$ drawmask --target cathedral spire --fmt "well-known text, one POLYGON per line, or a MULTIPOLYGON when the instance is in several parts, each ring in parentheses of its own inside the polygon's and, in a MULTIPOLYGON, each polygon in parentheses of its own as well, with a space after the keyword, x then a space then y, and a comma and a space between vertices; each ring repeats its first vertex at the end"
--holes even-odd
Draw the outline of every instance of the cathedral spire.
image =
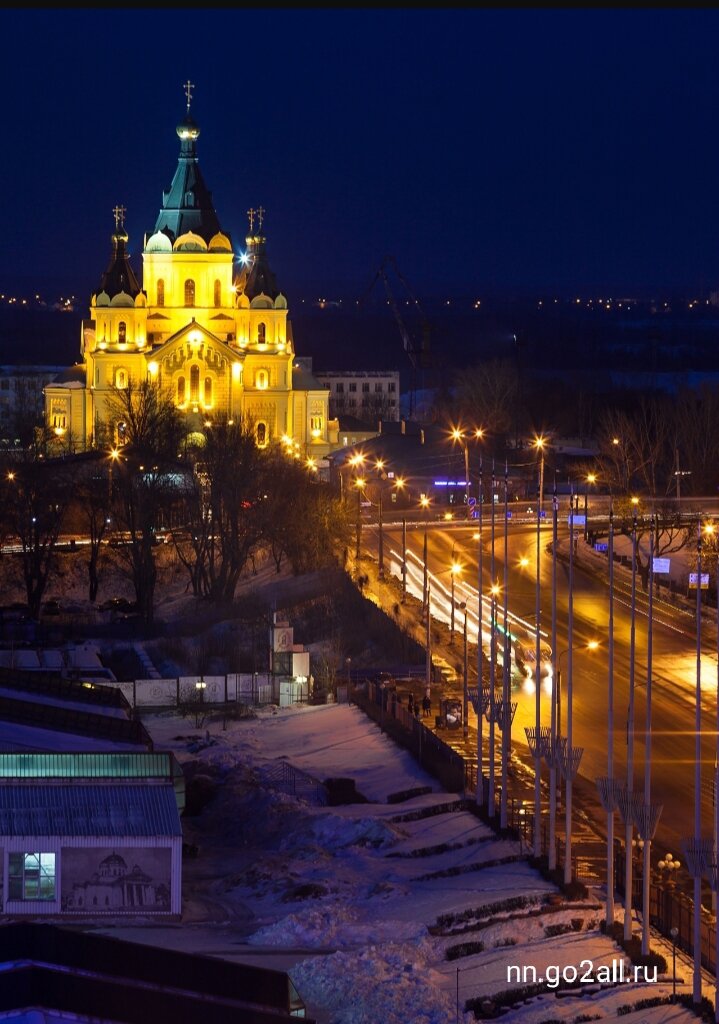
POLYGON ((96 293, 105 292, 110 299, 123 292, 134 299, 141 290, 140 286, 130 263, 126 247, 129 237, 124 225, 126 210, 124 206, 116 205, 113 210, 115 229, 111 237, 112 241, 112 254, 96 293))
POLYGON ((201 131, 190 112, 195 85, 189 80, 183 86, 186 104, 186 114, 177 126, 176 131, 181 143, 178 165, 169 190, 163 193, 162 207, 154 228, 155 233, 161 231, 168 235, 173 244, 182 234, 189 232, 199 235, 207 244, 221 230, 212 200, 212 195, 205 183, 200 170, 196 146, 201 131))

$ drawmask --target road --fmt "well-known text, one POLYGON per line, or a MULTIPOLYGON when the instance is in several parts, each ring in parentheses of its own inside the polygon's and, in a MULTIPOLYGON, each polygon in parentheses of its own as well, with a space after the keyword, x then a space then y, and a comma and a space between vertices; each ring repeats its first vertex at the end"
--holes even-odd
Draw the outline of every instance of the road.
MULTIPOLYGON (((682 859, 681 840, 693 834, 696 654, 696 617, 689 608, 684 612, 659 600, 653 615, 652 798, 665 805, 653 848, 661 856, 668 851, 682 859)), ((574 744, 585 747, 579 774, 592 785, 597 777, 607 775, 608 619, 609 607, 607 582, 575 566, 572 671, 574 744), (585 648, 589 640, 598 640, 601 648, 591 653, 585 648)), ((449 567, 453 560, 464 566, 455 583, 455 600, 468 602, 468 636, 477 640, 477 528, 431 524, 428 530, 428 559, 437 614, 448 622, 451 589, 449 567)), ((629 572, 617 570, 614 608, 615 776, 626 782, 630 660, 631 596, 629 572)), ((522 619, 531 627, 535 620, 536 582, 536 528, 527 523, 513 525, 508 531, 508 611, 510 627, 522 619)), ((712 790, 716 743, 716 628, 705 622, 702 628, 702 834, 711 836, 713 827, 712 790)), ((648 618, 646 597, 637 581, 634 673, 635 689, 634 790, 644 792, 648 618)), ((560 654, 563 730, 566 719, 566 694, 568 679, 568 637, 568 571, 565 563, 557 561, 557 647, 560 654)), ((522 679, 513 665, 513 699, 519 702, 512 735, 517 746, 526 744, 524 728, 535 724, 534 685, 522 679)), ((541 531, 540 579, 541 629, 551 643, 552 555, 545 550, 552 536, 549 525, 541 531)), ((421 598, 423 528, 419 526, 407 530, 409 586, 421 598)), ((489 531, 485 523, 484 559, 484 648, 488 652, 490 565, 489 531)), ((398 569, 401 558, 401 529, 385 527, 385 558, 398 569)), ((495 578, 503 585, 505 548, 502 522, 495 531, 495 578)), ((550 699, 544 692, 541 699, 541 725, 550 724, 550 699)), ((558 534, 568 552, 566 525, 558 534)), ((462 629, 464 612, 456 612, 456 628, 462 629)), ((500 596, 499 618, 502 622, 505 598, 500 596)), ((470 727, 476 720, 470 709, 470 727)))

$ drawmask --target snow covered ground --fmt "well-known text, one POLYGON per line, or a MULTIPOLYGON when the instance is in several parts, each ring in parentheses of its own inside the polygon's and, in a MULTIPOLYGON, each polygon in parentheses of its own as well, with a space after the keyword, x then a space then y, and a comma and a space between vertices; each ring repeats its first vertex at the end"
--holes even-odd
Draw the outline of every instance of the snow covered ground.
MULTIPOLYGON (((621 949, 597 930, 604 909, 597 894, 570 905, 546 901, 555 891, 529 864, 516 842, 500 840, 453 795, 446 792, 354 705, 269 709, 250 721, 205 723, 199 731, 177 715, 166 713, 144 718, 158 749, 171 748, 186 766, 188 779, 200 777, 214 796, 197 816, 184 818, 186 842, 198 845, 197 857, 184 860, 184 917, 181 926, 118 927, 111 934, 289 971, 311 1015, 322 1024, 467 1024, 476 1017, 464 1008, 468 1000, 492 999, 533 979, 516 973, 527 968, 551 981, 551 969, 608 970, 622 959, 621 949), (312 786, 305 785, 302 798, 278 787, 283 761, 317 780, 350 777, 366 801, 329 808, 314 800, 312 786), (431 790, 398 802, 387 802, 393 794, 419 787, 431 790)), ((514 1024, 618 1018, 620 1007, 671 994, 671 977, 653 983, 579 984, 572 995, 544 983, 538 995, 509 1009, 502 1019, 514 1024)), ((678 1024, 696 1019, 689 1011, 665 1004, 627 1014, 627 1024, 678 1024)), ((691 975, 680 958, 680 991, 691 975)))

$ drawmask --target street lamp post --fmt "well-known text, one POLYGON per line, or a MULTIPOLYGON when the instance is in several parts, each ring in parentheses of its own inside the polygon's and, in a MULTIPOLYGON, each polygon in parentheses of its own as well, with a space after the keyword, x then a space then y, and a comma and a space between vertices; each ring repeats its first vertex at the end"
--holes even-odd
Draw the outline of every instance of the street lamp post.
POLYGON ((489 724, 489 778, 488 811, 490 818, 494 818, 495 812, 495 733, 496 711, 495 686, 496 680, 496 633, 497 597, 500 588, 494 581, 491 587, 490 630, 490 663, 489 724))
POLYGON ((422 611, 423 619, 428 616, 428 568, 427 564, 428 554, 428 538, 427 534, 428 516, 428 509, 430 504, 430 500, 426 495, 422 495, 420 499, 420 505, 424 512, 424 527, 423 550, 423 607, 422 611))
MULTIPOLYGON (((503 630, 502 715, 501 725, 502 733, 501 756, 502 788, 500 798, 500 827, 507 828, 508 769, 511 744, 511 731, 512 719, 510 703, 511 699, 511 684, 510 645, 508 621, 508 586, 509 582, 508 571, 509 566, 508 547, 508 465, 505 460, 504 489, 504 583, 503 606, 503 630)), ((537 822, 535 820, 535 836, 537 822)))
POLYGON ((477 654, 478 700, 477 715, 477 757, 478 761, 476 797, 478 805, 482 807, 484 800, 483 752, 484 685, 483 674, 483 467, 481 454, 480 456, 478 487, 479 527, 477 536, 478 550, 478 631, 477 654))
POLYGON ((636 624, 636 578, 637 556, 637 511, 638 499, 633 498, 632 545, 632 573, 631 596, 630 638, 629 691, 629 703, 627 717, 627 765, 626 800, 621 808, 625 823, 625 848, 627 852, 625 859, 624 931, 624 941, 629 941, 632 936, 631 910, 632 904, 632 859, 630 855, 634 824, 632 807, 634 774, 634 712, 635 678, 636 624))
MULTIPOLYGON (((584 501, 584 539, 587 540, 588 536, 588 488, 585 486, 584 501)), ((596 474, 590 472, 587 474, 586 481, 587 485, 594 485, 596 481, 596 474)))
POLYGON ((468 736, 468 644, 467 621, 467 612, 466 603, 463 603, 464 611, 463 638, 463 736, 466 740, 468 736))
POLYGON ((533 445, 537 450, 540 457, 539 474, 539 479, 538 500, 540 517, 543 504, 544 474, 544 449, 547 442, 543 435, 535 438, 533 445))
POLYGON ((366 482, 363 477, 357 477, 354 482, 357 492, 356 536, 356 562, 359 564, 361 547, 361 532, 362 528, 361 515, 361 498, 366 482))
POLYGON ((676 1003, 676 942, 679 930, 675 925, 670 930, 672 941, 672 1003, 676 1003))
POLYGON ((461 571, 462 567, 454 558, 454 546, 452 552, 452 562, 450 567, 451 589, 450 629, 450 644, 454 644, 455 620, 455 578, 461 571))
POLYGON ((402 522, 402 583, 402 603, 405 603, 406 599, 407 583, 407 524, 406 517, 402 517, 402 522))
MULTIPOLYGON (((451 437, 454 442, 460 444, 463 450, 465 479, 464 478, 465 492, 465 513, 467 518, 470 518, 471 512, 469 501, 470 482, 468 438, 463 429, 455 427, 451 432, 451 437)), ((484 437, 484 432, 482 428, 477 428, 474 433, 475 440, 480 440, 484 437)))

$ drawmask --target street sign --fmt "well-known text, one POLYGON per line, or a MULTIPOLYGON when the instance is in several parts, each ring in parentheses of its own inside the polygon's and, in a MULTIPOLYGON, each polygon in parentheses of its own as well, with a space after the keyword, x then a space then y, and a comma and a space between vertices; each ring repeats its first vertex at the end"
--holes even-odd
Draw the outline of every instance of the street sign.
POLYGON ((567 522, 576 526, 584 526, 586 522, 586 516, 579 514, 575 513, 569 515, 567 522))
POLYGON ((547 513, 543 510, 541 511, 540 512, 540 518, 546 518, 547 513))
POLYGON ((655 557, 653 560, 653 572, 656 574, 670 574, 670 566, 671 560, 668 558, 663 558, 655 557))
POLYGON ((608 542, 598 542, 594 544, 594 549, 598 552, 608 552, 608 542))
MULTIPOLYGON (((700 589, 708 589, 709 583, 709 574, 701 573, 701 580, 700 589)), ((689 573, 689 588, 697 588, 697 573, 689 573)))
POLYGON ((511 519, 512 517, 512 513, 511 511, 507 511, 506 515, 507 519, 511 519))

